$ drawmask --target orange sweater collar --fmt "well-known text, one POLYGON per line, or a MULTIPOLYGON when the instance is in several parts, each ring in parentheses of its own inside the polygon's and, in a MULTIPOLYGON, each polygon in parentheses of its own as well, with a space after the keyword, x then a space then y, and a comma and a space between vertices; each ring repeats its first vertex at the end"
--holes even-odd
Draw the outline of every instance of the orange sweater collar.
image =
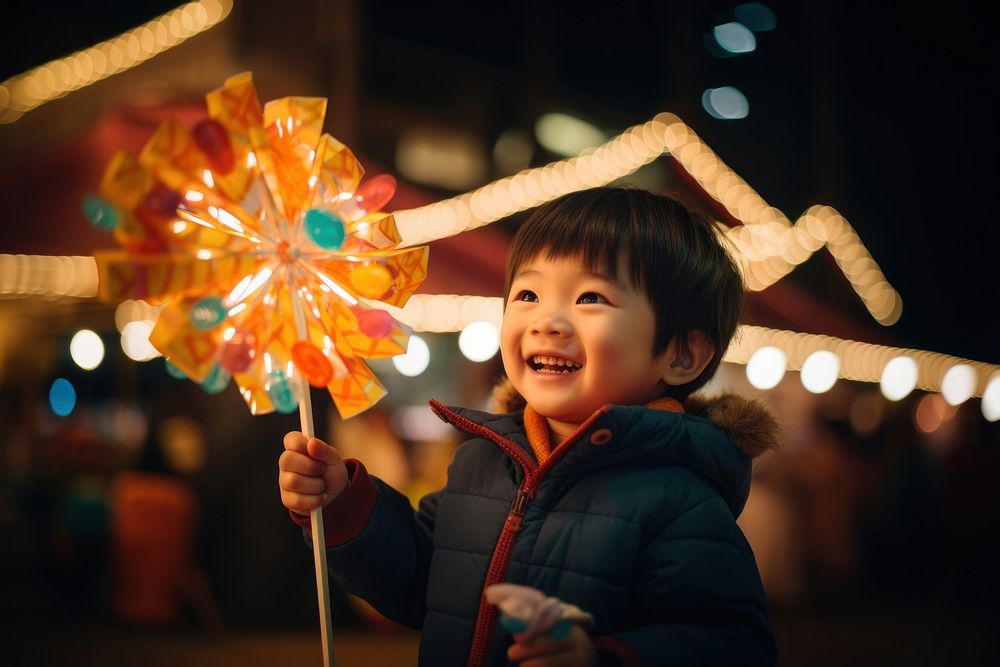
MULTIPOLYGON (((551 445, 550 432, 546 418, 535 411, 529 404, 524 411, 523 419, 526 436, 539 464, 543 463, 548 457, 553 449, 551 445)), ((684 409, 681 403, 670 397, 661 397, 645 405, 649 408, 671 412, 683 413, 684 409)))

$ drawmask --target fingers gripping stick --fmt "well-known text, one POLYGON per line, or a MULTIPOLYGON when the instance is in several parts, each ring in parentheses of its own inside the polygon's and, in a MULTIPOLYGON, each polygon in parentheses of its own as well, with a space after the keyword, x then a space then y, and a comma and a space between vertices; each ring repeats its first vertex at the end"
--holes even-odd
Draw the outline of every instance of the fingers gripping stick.
POLYGON ((505 583, 489 586, 485 592, 488 601, 500 609, 499 622, 507 630, 514 634, 517 642, 527 644, 539 637, 546 636, 554 640, 560 640, 567 636, 573 624, 578 624, 588 631, 593 625, 593 617, 572 604, 565 603, 557 598, 545 596, 541 591, 531 587, 505 583))

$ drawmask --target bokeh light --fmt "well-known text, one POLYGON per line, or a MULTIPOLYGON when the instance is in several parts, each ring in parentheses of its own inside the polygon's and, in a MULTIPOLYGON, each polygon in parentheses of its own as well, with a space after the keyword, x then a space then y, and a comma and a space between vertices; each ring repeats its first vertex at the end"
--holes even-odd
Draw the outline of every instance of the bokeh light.
POLYGON ((957 408, 948 403, 940 394, 932 393, 921 398, 917 405, 914 415, 914 420, 918 429, 925 433, 933 433, 940 427, 942 423, 951 419, 957 413, 957 408))
POLYGON ((73 386, 66 378, 57 378, 51 385, 49 393, 49 403, 51 408, 55 414, 61 417, 68 416, 75 408, 77 396, 73 386))
POLYGON ((840 368, 840 358, 834 353, 827 350, 820 350, 811 354, 805 361, 801 370, 801 381, 804 387, 811 393, 823 393, 831 389, 838 379, 840 368))
POLYGON ((960 364, 952 367, 946 372, 942 380, 941 391, 944 400, 951 405, 959 405, 971 397, 975 389, 976 378, 975 373, 971 366, 964 364, 960 364))
POLYGON ((535 128, 536 138, 541 145, 553 153, 565 156, 575 156, 589 148, 593 148, 607 141, 605 134, 591 124, 567 114, 559 113, 549 113, 543 115, 536 121, 535 128))
POLYGON ((100 336, 90 329, 82 329, 73 336, 70 343, 70 355, 74 362, 81 368, 85 370, 91 370, 99 366, 105 356, 105 348, 100 336))
POLYGON ((737 20, 752 30, 757 32, 761 32, 774 30, 777 26, 777 20, 775 14, 765 3, 756 2, 738 4, 734 8, 734 14, 737 20))
POLYGON ((224 20, 231 13, 232 0, 194 0, 114 38, 107 40, 7 79, 0 86, 0 124, 17 121, 26 112, 46 102, 133 67, 224 20))
POLYGON ((156 323, 150 320, 140 320, 127 323, 122 329, 121 338, 121 345, 126 356, 136 361, 147 361, 162 355, 152 346, 149 337, 156 323))
POLYGON ((746 368, 746 375, 751 385, 759 389, 770 389, 778 385, 785 374, 787 362, 787 357, 781 349, 771 346, 766 346, 757 350, 750 359, 746 368))
POLYGON ((714 118, 722 120, 733 120, 747 118, 749 111, 749 103, 745 95, 737 88, 730 86, 706 89, 702 96, 702 105, 706 112, 714 118))
POLYGON ((893 401, 898 401, 907 396, 916 386, 918 374, 918 369, 914 359, 908 356, 898 356, 888 362, 882 372, 880 384, 881 391, 886 398, 893 401))
POLYGON ((459 337, 459 347, 464 356, 474 362, 483 362, 492 358, 498 352, 500 342, 499 333, 495 325, 490 322, 482 321, 476 321, 471 323, 463 329, 459 337))
POLYGON ((501 134, 495 142, 492 152, 493 161, 500 173, 507 175, 516 173, 530 166, 535 147, 531 137, 521 129, 509 129, 501 134))
POLYGON ((424 372, 428 366, 430 361, 430 352, 429 348, 424 340, 418 336, 410 335, 406 353, 392 357, 392 362, 397 371, 403 375, 410 377, 414 377, 418 376, 424 372))
POLYGON ((739 22, 731 22, 714 26, 712 33, 715 40, 720 47, 731 54, 740 54, 753 52, 756 48, 756 39, 752 31, 739 22))
POLYGON ((158 437, 164 455, 172 470, 184 474, 193 474, 203 469, 207 456, 207 452, 204 429, 199 423, 190 417, 179 415, 164 419, 157 428, 158 437))
POLYGON ((991 422, 995 422, 1000 420, 1000 374, 994 374, 988 381, 981 400, 981 410, 984 418, 991 422))
POLYGON ((853 430, 858 435, 864 437, 873 434, 880 424, 883 416, 884 408, 884 402, 878 391, 868 391, 859 394, 852 400, 849 410, 849 420, 853 430))

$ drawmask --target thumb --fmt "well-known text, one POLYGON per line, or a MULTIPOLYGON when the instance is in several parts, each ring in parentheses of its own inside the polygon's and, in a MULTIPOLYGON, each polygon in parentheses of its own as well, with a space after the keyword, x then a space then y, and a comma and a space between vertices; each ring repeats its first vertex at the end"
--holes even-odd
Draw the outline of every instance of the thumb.
POLYGON ((306 449, 309 456, 313 459, 328 465, 335 465, 342 462, 342 458, 336 449, 323 441, 316 438, 310 438, 306 444, 306 449))
POLYGON ((311 438, 307 443, 307 450, 311 458, 326 464, 322 476, 326 483, 326 490, 324 494, 324 504, 337 497, 347 486, 349 482, 348 470, 339 453, 335 448, 316 438, 311 438))

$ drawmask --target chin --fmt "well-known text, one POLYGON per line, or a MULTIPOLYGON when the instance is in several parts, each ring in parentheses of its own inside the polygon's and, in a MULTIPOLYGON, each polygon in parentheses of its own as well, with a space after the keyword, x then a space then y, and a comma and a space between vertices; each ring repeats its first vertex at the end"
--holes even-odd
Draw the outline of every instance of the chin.
POLYGON ((564 406, 553 406, 547 405, 543 402, 537 405, 529 401, 529 403, 537 413, 549 419, 563 423, 570 423, 577 424, 582 422, 593 413, 593 409, 585 413, 579 410, 567 411, 564 406))

